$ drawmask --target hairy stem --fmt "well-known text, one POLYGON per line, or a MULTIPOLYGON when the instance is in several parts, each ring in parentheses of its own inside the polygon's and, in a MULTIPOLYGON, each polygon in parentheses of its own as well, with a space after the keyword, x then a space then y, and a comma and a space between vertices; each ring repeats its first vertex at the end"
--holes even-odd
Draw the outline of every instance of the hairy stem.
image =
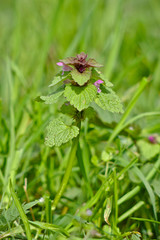
MULTIPOLYGON (((79 135, 73 140, 72 145, 72 146, 69 156, 67 166, 62 182, 60 187, 55 197, 52 207, 52 211, 54 211, 56 208, 63 193, 67 185, 71 172, 74 160, 75 160, 77 148, 79 140, 79 135)), ((80 125, 82 124, 78 123, 78 126, 80 130, 80 125)))

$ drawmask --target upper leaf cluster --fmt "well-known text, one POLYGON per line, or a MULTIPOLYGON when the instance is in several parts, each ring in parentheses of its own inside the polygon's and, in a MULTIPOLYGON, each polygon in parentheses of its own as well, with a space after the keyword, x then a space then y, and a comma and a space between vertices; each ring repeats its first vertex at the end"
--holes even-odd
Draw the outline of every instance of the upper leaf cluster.
POLYGON ((94 102, 102 108, 102 109, 118 113, 123 113, 123 107, 119 98, 116 94, 112 89, 113 84, 106 79, 100 72, 94 69, 91 70, 83 73, 78 73, 77 69, 73 69, 70 73, 65 73, 65 76, 60 74, 56 75, 54 78, 50 87, 59 83, 60 82, 62 82, 62 87, 59 88, 54 92, 47 96, 41 96, 40 98, 45 104, 49 104, 56 103, 59 99, 63 95, 67 101, 79 111, 81 111, 89 107, 89 105, 93 102, 94 102), (100 87, 102 91, 98 94, 97 89, 94 83, 99 79, 103 80, 103 85, 102 83, 100 87))
POLYGON ((49 123, 47 130, 46 138, 45 143, 49 146, 59 146, 75 137, 79 134, 79 128, 75 125, 74 120, 82 119, 86 115, 81 113, 89 107, 92 102, 94 102, 100 107, 105 110, 115 113, 123 113, 123 107, 119 98, 116 94, 112 89, 113 85, 110 81, 108 81, 103 74, 94 67, 101 67, 93 58, 86 61, 87 55, 83 53, 80 54, 78 54, 76 58, 71 57, 64 60, 58 63, 59 66, 63 66, 63 70, 55 76, 50 86, 49 87, 61 85, 56 91, 47 96, 42 96, 38 99, 46 104, 53 104, 57 102, 63 96, 65 104, 61 108, 62 113, 68 115, 73 119, 73 123, 71 125, 67 125, 60 119, 56 119, 49 123))

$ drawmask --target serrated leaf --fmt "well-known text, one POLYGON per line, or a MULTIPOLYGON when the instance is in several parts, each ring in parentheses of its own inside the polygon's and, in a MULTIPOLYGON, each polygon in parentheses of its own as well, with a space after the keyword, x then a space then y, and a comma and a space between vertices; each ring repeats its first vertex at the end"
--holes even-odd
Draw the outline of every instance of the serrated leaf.
POLYGON ((29 221, 29 223, 38 228, 48 230, 55 232, 59 232, 59 233, 68 237, 69 237, 69 234, 66 230, 59 226, 54 224, 42 222, 36 221, 29 221))
POLYGON ((100 71, 96 69, 93 69, 92 71, 92 75, 93 79, 97 80, 100 79, 104 81, 106 85, 106 87, 109 87, 107 88, 113 87, 113 85, 100 71))
POLYGON ((57 102, 59 97, 64 93, 64 89, 61 89, 57 91, 56 92, 51 94, 51 95, 46 96, 42 96, 39 98, 43 101, 44 101, 45 104, 52 104, 57 102))
POLYGON ((82 86, 90 79, 91 75, 91 69, 86 69, 84 72, 80 73, 77 69, 73 69, 71 72, 72 77, 76 83, 77 82, 80 86, 82 86))
POLYGON ((53 79, 52 82, 49 86, 50 87, 51 87, 57 84, 62 81, 64 81, 68 78, 69 78, 70 73, 66 72, 63 73, 62 71, 56 75, 53 79))
POLYGON ((50 147, 54 146, 58 146, 62 145, 62 144, 67 142, 78 135, 79 133, 79 128, 76 126, 67 126, 59 117, 58 119, 54 119, 54 120, 50 122, 46 129, 47 131, 46 137, 45 140, 45 144, 50 147))
POLYGON ((89 106, 90 103, 96 98, 97 92, 97 88, 92 84, 88 84, 88 85, 81 87, 71 85, 67 85, 64 92, 64 95, 70 103, 72 105, 80 111, 81 111, 89 106))
POLYGON ((102 92, 98 95, 98 97, 95 101, 102 109, 110 111, 110 112, 123 113, 123 107, 118 96, 116 94, 112 93, 107 94, 102 92))

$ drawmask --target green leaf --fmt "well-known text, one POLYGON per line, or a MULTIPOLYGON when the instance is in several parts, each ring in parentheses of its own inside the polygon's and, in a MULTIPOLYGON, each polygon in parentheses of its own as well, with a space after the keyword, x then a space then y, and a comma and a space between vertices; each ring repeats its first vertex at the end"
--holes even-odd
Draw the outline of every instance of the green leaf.
POLYGON ((90 79, 91 75, 91 69, 86 69, 84 72, 80 73, 77 69, 73 69, 71 72, 72 77, 76 83, 77 82, 81 87, 83 85, 90 79))
POLYGON ((69 233, 64 229, 57 225, 49 223, 42 222, 36 221, 32 222, 34 221, 29 221, 29 223, 38 228, 48 230, 55 232, 59 232, 59 233, 68 237, 69 237, 69 233))
POLYGON ((5 217, 3 211, 0 216, 0 230, 6 229, 5 228, 7 225, 7 221, 5 217))
POLYGON ((97 88, 92 84, 88 84, 88 85, 81 87, 71 85, 67 85, 65 89, 64 95, 70 103, 72 105, 80 111, 81 111, 89 106, 90 103, 96 98, 97 92, 97 88))
POLYGON ((60 109, 62 113, 68 115, 72 117, 76 115, 77 109, 73 106, 68 103, 68 105, 65 103, 64 103, 61 108, 62 109, 60 109))
POLYGON ((92 72, 92 78, 96 80, 100 79, 104 81, 106 85, 106 87, 111 88, 109 87, 113 87, 113 85, 100 71, 96 69, 93 69, 92 72))
POLYGON ((52 81, 52 83, 48 86, 51 87, 57 84, 62 81, 64 81, 68 78, 71 78, 69 77, 70 73, 66 72, 64 72, 63 76, 62 74, 63 72, 62 71, 56 75, 52 81))
POLYGON ((139 235, 137 234, 133 234, 131 238, 131 240, 141 240, 141 237, 139 233, 139 235))
POLYGON ((147 142, 143 140, 139 140, 137 143, 138 146, 142 155, 145 159, 149 159, 148 160, 152 158, 158 154, 160 153, 160 148, 159 144, 152 144, 147 142))
POLYGON ((107 224, 110 225, 109 220, 108 220, 111 213, 112 205, 112 197, 109 197, 107 200, 106 209, 105 207, 104 215, 104 219, 107 224))
POLYGON ((17 227, 12 228, 5 232, 4 232, 0 235, 0 239, 3 239, 7 237, 12 237, 16 235, 17 234, 23 233, 24 231, 21 226, 17 226, 17 227))
MULTIPOLYGON (((3 209, 3 210, 0 215, 0 230, 1 230, 5 229, 8 225, 8 223, 10 224, 14 221, 19 217, 19 213, 14 203, 14 201, 11 206, 7 209, 3 209)), ((35 200, 35 201, 28 203, 22 206, 26 215, 27 211, 28 212, 27 210, 32 207, 38 203, 39 203, 39 200, 35 200)))
POLYGON ((107 94, 102 92, 98 95, 98 97, 95 101, 102 109, 110 111, 110 112, 123 113, 123 107, 118 96, 116 94, 112 93, 111 95, 111 93, 107 94))
POLYGON ((95 110, 91 107, 88 107, 88 108, 84 110, 83 115, 84 120, 86 118, 90 119, 94 119, 95 118, 97 114, 95 110))
POLYGON ((64 89, 61 88, 61 89, 55 92, 50 95, 46 96, 42 96, 39 98, 43 101, 44 101, 45 104, 52 104, 57 102, 59 97, 64 93, 64 89))
POLYGON ((36 96, 38 97, 34 98, 34 101, 39 102, 44 102, 41 98, 41 96, 36 96))
POLYGON ((110 161, 113 157, 113 156, 112 152, 107 152, 103 150, 101 156, 102 161, 106 162, 110 161))
POLYGON ((25 204, 25 205, 22 206, 26 214, 27 212, 27 210, 31 208, 40 202, 39 200, 37 200, 30 202, 25 204))
POLYGON ((64 123, 61 119, 62 118, 57 118, 59 119, 54 119, 54 120, 50 122, 46 129, 47 131, 46 137, 45 140, 45 144, 50 147, 54 146, 58 146, 62 145, 62 144, 67 142, 78 135, 79 133, 79 128, 76 126, 69 126, 64 123))

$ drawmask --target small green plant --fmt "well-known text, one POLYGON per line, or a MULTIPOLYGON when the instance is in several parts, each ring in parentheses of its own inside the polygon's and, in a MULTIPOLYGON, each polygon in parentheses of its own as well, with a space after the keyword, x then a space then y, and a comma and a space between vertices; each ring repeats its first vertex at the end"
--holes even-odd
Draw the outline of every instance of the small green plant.
POLYGON ((57 146, 58 147, 72 139, 73 139, 72 147, 69 155, 67 168, 62 182, 59 190, 55 198, 53 203, 52 210, 55 209, 64 191, 68 181, 72 168, 73 162, 75 158, 78 144, 79 140, 79 136, 81 127, 81 123, 86 118, 90 119, 96 114, 93 103, 96 104, 103 109, 112 112, 123 113, 123 107, 121 103, 119 98, 113 90, 113 84, 106 79, 103 75, 97 68, 102 67, 102 65, 96 62, 96 60, 91 58, 87 60, 87 54, 82 52, 75 57, 71 57, 64 59, 57 63, 58 66, 62 66, 62 71, 55 76, 50 86, 51 87, 56 87, 56 90, 51 94, 47 96, 42 96, 38 99, 46 104, 54 104, 63 98, 63 103, 61 107, 61 116, 51 121, 47 127, 46 130, 45 144, 50 147, 57 146))

